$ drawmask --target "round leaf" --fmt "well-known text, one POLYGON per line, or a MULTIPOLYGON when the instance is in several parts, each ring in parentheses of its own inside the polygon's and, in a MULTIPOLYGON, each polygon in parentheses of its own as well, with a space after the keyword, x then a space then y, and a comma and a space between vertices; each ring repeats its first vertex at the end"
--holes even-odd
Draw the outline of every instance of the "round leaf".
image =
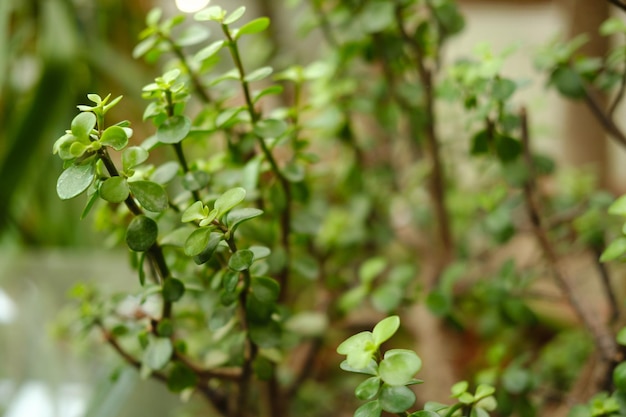
POLYGON ((355 395, 359 400, 363 400, 365 401, 374 399, 377 395, 380 389, 381 381, 379 377, 370 377, 358 385, 355 390, 355 395))
POLYGON ((157 128, 157 140, 162 143, 173 144, 181 142, 188 134, 191 128, 191 120, 185 116, 179 115, 168 118, 157 128))
POLYGON ((148 151, 141 147, 136 146, 132 146, 124 150, 122 154, 122 164, 124 171, 126 171, 144 162, 148 159, 149 155, 148 151))
POLYGON ((83 112, 74 117, 71 123, 71 132, 73 136, 83 139, 88 138, 91 132, 95 128, 96 122, 96 117, 94 113, 90 112, 83 112))
POLYGON ((143 356, 143 364, 153 370, 158 370, 163 368, 169 361, 173 352, 173 347, 170 339, 161 337, 150 339, 143 356))
POLYGON ((253 277, 251 281, 251 290, 254 295, 262 302, 267 303, 273 303, 278 299, 280 291, 280 287, 279 283, 275 280, 271 278, 267 277, 253 277))
POLYGON ((391 413, 401 413, 407 410, 414 405, 416 398, 412 390, 405 386, 394 386, 384 385, 381 389, 379 399, 382 409, 391 413))
POLYGON ((373 337, 374 344, 378 347, 387 340, 393 336, 398 329, 400 324, 400 320, 398 316, 390 316, 380 321, 374 328, 372 333, 373 337))
POLYGON ((58 196, 63 200, 71 199, 79 195, 89 187, 95 178, 95 170, 93 164, 85 164, 83 165, 72 165, 62 172, 58 179, 56 189, 58 196))
POLYGON ((178 363, 177 362, 174 368, 173 368, 168 377, 167 382, 167 386, 170 391, 178 393, 188 388, 194 387, 198 381, 197 375, 185 365, 178 363))
POLYGON ((224 40, 219 40, 212 43, 206 47, 197 52, 194 56, 194 60, 200 62, 212 57, 219 51, 220 51, 224 44, 224 40))
POLYGON ((379 417, 382 413, 382 409, 379 401, 375 400, 377 401, 372 401, 362 405, 354 412, 354 417, 379 417))
POLYGON ((399 349, 394 349, 386 352, 383 359, 379 365, 379 374, 382 380, 389 385, 396 386, 405 385, 409 383, 420 369, 422 365, 422 361, 414 351, 399 349))
POLYGON ((283 120, 273 119, 264 119, 255 124, 254 129, 254 133, 258 136, 262 138, 275 138, 279 137, 285 133, 287 129, 287 124, 283 120))
POLYGON ((211 229, 207 227, 203 227, 195 230, 190 234, 185 243, 184 251, 187 256, 195 256, 202 253, 208 244, 211 232, 211 229))
POLYGON ((254 255, 252 251, 245 249, 243 249, 236 252, 231 256, 229 260, 228 265, 232 270, 241 272, 242 271, 249 269, 254 259, 254 255))
POLYGON ((550 82, 553 83, 559 92, 566 97, 573 99, 580 99, 586 95, 582 79, 580 75, 574 69, 567 66, 559 66, 551 75, 550 82))
POLYGON ((120 150, 124 148, 128 143, 128 136, 126 132, 122 127, 118 126, 110 126, 103 132, 100 141, 101 144, 105 146, 109 146, 116 150, 120 150))
POLYGON ((175 302, 179 300, 183 296, 185 291, 185 287, 183 283, 179 280, 175 278, 170 278, 165 280, 162 290, 164 300, 168 302, 175 302))
POLYGON ((150 181, 134 181, 128 183, 128 184, 133 195, 146 210, 153 212, 160 212, 166 210, 168 207, 168 197, 166 191, 161 185, 150 181))
POLYGON ((129 248, 135 251, 146 251, 156 242, 158 235, 158 227, 156 222, 152 219, 144 215, 140 215, 133 218, 128 227, 126 233, 126 242, 129 248))
POLYGON ((112 203, 120 203, 124 201, 129 195, 129 189, 128 184, 125 178, 119 176, 115 176, 105 180, 100 187, 100 195, 103 199, 112 203))

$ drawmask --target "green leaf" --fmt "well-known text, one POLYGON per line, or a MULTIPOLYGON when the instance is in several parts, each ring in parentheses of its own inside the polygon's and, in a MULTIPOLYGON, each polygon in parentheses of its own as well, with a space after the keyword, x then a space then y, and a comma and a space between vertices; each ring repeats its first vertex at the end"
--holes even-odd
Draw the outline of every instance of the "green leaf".
POLYGON ((194 60, 201 62, 213 56, 222 49, 224 44, 224 40, 219 40, 214 42, 197 52, 194 56, 194 60))
POLYGON ((198 255, 204 251, 206 247, 209 242, 211 232, 211 228, 207 227, 203 227, 195 230, 190 234, 185 243, 184 251, 187 256, 194 256, 198 255))
POLYGON ((623 195, 617 199, 610 205, 608 209, 608 213, 612 215, 617 215, 626 217, 626 195, 623 195))
POLYGON ((504 162, 508 162, 514 160, 521 154, 522 150, 522 145, 518 140, 506 135, 497 134, 495 139, 496 153, 499 159, 504 162))
POLYGON ((252 97, 253 103, 255 103, 256 104, 259 99, 267 95, 276 95, 282 93, 284 89, 281 85, 272 85, 262 90, 253 92, 252 97))
POLYGON ((144 148, 136 146, 132 146, 124 150, 122 154, 122 166, 124 171, 127 171, 139 165, 147 160, 150 154, 144 148))
POLYGON ((128 136, 126 132, 122 127, 116 126, 110 126, 103 132, 100 141, 102 145, 111 147, 116 150, 120 150, 124 148, 128 143, 128 136))
POLYGON ((476 399, 479 400, 485 398, 494 394, 495 393, 495 389, 493 386, 485 384, 480 384, 477 388, 475 394, 476 399))
POLYGON ((271 75, 273 71, 272 67, 266 66, 257 69, 253 71, 245 76, 244 81, 248 82, 248 83, 262 80, 271 75))
POLYGON ((492 97, 497 100, 501 101, 505 101, 509 99, 513 94, 516 90, 517 86, 515 82, 509 79, 503 78, 498 78, 493 81, 492 92, 492 97))
POLYGON ((266 17, 260 17, 249 22, 245 24, 237 30, 237 32, 235 36, 235 40, 239 39, 242 35, 246 35, 258 33, 265 30, 270 24, 270 19, 266 17))
POLYGON ((168 197, 164 188, 160 185, 151 181, 137 181, 129 182, 128 184, 133 195, 146 210, 153 212, 162 212, 168 208, 168 197))
POLYGON ((626 362, 623 362, 616 366, 613 372, 613 381, 615 388, 623 392, 626 392, 626 362))
POLYGON ((386 318, 380 321, 374 328, 372 333, 373 337, 373 342, 377 348, 383 343, 393 336, 398 329, 400 324, 400 320, 398 316, 394 315, 386 318))
POLYGON ((396 386, 408 384, 412 380, 415 375, 421 368, 422 362, 416 353, 410 350, 398 349, 393 349, 386 352, 383 359, 379 365, 379 374, 382 380, 389 385, 396 386))
POLYGON ((132 54, 132 58, 136 59, 140 58, 146 54, 151 50, 158 44, 159 40, 158 36, 150 36, 140 41, 133 49, 132 54))
POLYGON ((626 346, 626 327, 622 327, 617 334, 616 339, 617 343, 623 346, 626 346))
POLYGON ((567 66, 558 66, 553 72, 550 77, 550 83, 554 85, 563 96, 573 99, 582 99, 586 94, 583 81, 580 75, 574 69, 567 66))
POLYGON ((153 370, 159 370, 165 367, 170 360, 173 353, 173 347, 170 339, 161 337, 150 338, 148 345, 144 353, 142 363, 149 368, 153 370))
POLYGON ((232 12, 224 19, 223 24, 225 25, 229 25, 236 22, 237 21, 243 16, 246 10, 246 6, 241 6, 232 12))
POLYGON ((283 135, 287 130, 287 124, 283 120, 273 119, 265 119, 256 123, 254 127, 254 133, 258 136, 262 138, 277 138, 283 135))
POLYGON ((370 364, 373 355, 377 349, 371 332, 365 331, 352 336, 340 344, 337 348, 337 353, 347 355, 346 362, 349 367, 359 370, 367 368, 370 364))
POLYGON ((82 165, 72 165, 62 172, 58 179, 56 189, 58 195, 60 199, 65 200, 73 198, 79 195, 87 189, 92 183, 95 177, 95 171, 94 164, 89 163, 82 165))
POLYGON ((167 144, 173 144, 181 142, 182 140, 186 138, 191 129, 191 121, 188 117, 181 115, 173 116, 167 119, 158 127, 156 136, 159 142, 167 144))
POLYGON ((169 278, 164 281, 162 291, 164 300, 167 302, 175 302, 179 300, 184 295, 185 291, 185 287, 182 281, 175 278, 169 278))
POLYGON ((222 22, 227 12, 219 6, 210 6, 198 12, 194 16, 194 18, 199 21, 206 21, 210 20, 215 21, 222 22))
POLYGON ((240 209, 231 210, 226 217, 226 224, 230 230, 234 230, 238 225, 244 222, 257 217, 263 214, 262 210, 254 208, 242 208, 240 209))
POLYGON ((125 239, 128 246, 131 250, 138 251, 146 251, 156 242, 158 235, 158 227, 156 222, 152 219, 144 215, 138 215, 130 223, 127 229, 125 239))
POLYGON ((245 249, 241 249, 236 252, 231 256, 229 260, 228 265, 232 270, 241 272, 250 268, 254 259, 254 255, 252 251, 245 249))
POLYGON ((441 417, 440 415, 433 411, 427 410, 420 410, 409 415, 409 417, 441 417))
POLYGON ((380 417, 382 413, 382 409, 379 401, 375 400, 364 404, 359 407, 354 413, 354 417, 380 417))
POLYGON ((469 383, 466 381, 460 381, 456 383, 451 387, 451 395, 453 398, 457 398, 467 391, 469 387, 469 383))
POLYGON ((355 396, 360 400, 366 401, 374 399, 377 395, 380 389, 381 381, 379 377, 370 377, 358 385, 355 390, 355 396))
POLYGON ((174 367, 168 376, 167 382, 167 386, 169 390, 173 392, 178 393, 188 388, 195 387, 198 382, 198 378, 196 374, 190 369, 186 366, 180 363, 176 363, 174 367))
POLYGON ((384 384, 381 389, 379 399, 382 409, 391 413, 401 413, 409 409, 414 405, 416 398, 412 390, 405 386, 392 386, 384 384))
POLYGON ((94 113, 90 112, 81 112, 72 120, 71 125, 71 131, 72 135, 80 139, 88 139, 92 131, 96 125, 96 117, 94 113))
POLYGON ((203 251, 198 254, 194 257, 194 262, 198 265, 204 264, 210 260, 224 236, 220 233, 216 232, 212 232, 209 237, 209 239, 203 251))
POLYGON ((600 35, 607 36, 615 34, 622 32, 626 32, 626 23, 621 19, 617 17, 611 17, 603 22, 599 29, 600 35))
POLYGON ((600 261, 603 262, 611 261, 623 257, 626 252, 626 237, 620 237, 611 242, 608 246, 603 252, 600 258, 600 261))
MULTIPOLYGON (((280 293, 280 286, 278 282, 272 278, 266 277, 252 277, 251 282, 251 290, 255 297, 260 301, 264 303, 273 303, 277 301, 280 293)), ((238 251, 238 253, 242 251, 238 251)))
POLYGON ((472 137, 471 142, 471 146, 470 151, 471 155, 479 155, 488 153, 489 149, 489 144, 491 140, 491 136, 489 134, 486 130, 482 130, 477 133, 472 137))
POLYGON ((196 201, 183 212, 182 215, 181 221, 186 223, 203 219, 208 215, 208 208, 203 205, 202 201, 196 201))
POLYGON ((206 27, 196 24, 186 27, 184 30, 175 40, 176 45, 184 47, 196 45, 203 42, 208 39, 210 35, 210 31, 206 27))
POLYGON ((513 394, 520 394, 530 388, 532 383, 532 377, 530 372, 517 366, 509 366, 502 374, 502 383, 505 389, 509 392, 513 394))
POLYGON ((129 187, 127 182, 125 178, 119 176, 115 176, 105 180, 101 185, 99 191, 100 195, 103 199, 112 203, 120 203, 127 199, 129 195, 129 187))
POLYGON ((159 166, 150 176, 150 180, 159 184, 163 185, 168 183, 174 179, 178 173, 180 166, 178 162, 174 161, 169 161, 159 166))
POLYGON ((370 361, 365 368, 359 368, 359 369, 351 367, 346 360, 342 361, 340 364, 340 368, 345 371, 350 372, 369 375, 376 376, 377 374, 377 362, 370 358, 370 361))
POLYGON ((224 193, 216 200, 214 204, 214 208, 217 212, 217 217, 220 218, 221 217, 245 199, 246 193, 245 189, 239 187, 228 190, 224 193))
POLYGON ((385 269, 387 265, 386 260, 382 257, 376 257, 368 259, 360 266, 358 274, 359 278, 362 283, 370 283, 382 273, 385 269))

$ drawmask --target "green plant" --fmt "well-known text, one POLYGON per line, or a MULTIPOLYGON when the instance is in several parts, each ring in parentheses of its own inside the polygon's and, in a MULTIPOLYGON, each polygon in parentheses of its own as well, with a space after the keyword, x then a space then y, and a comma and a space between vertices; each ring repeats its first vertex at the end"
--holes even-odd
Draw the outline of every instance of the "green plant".
MULTIPOLYGON (((235 416, 339 413, 353 406, 340 401, 352 376, 337 375, 324 354, 348 334, 378 324, 345 340, 336 350, 347 357, 340 368, 369 377, 356 386, 357 417, 378 416, 385 412, 417 417, 434 416, 538 415, 555 397, 563 402, 590 351, 595 349, 619 391, 623 384, 619 353, 612 327, 585 308, 564 259, 567 251, 608 261, 623 256, 623 241, 604 248, 605 231, 614 225, 603 214, 612 198, 580 174, 561 180, 557 192, 546 192, 541 182, 558 172, 550 157, 534 152, 528 111, 513 100, 522 83, 505 76, 502 66, 510 51, 499 54, 481 44, 470 57, 451 65, 443 62, 443 48, 465 25, 455 2, 446 0, 358 1, 341 2, 310 0, 311 14, 330 48, 325 59, 304 66, 294 65, 277 72, 246 48, 267 29, 271 21, 263 16, 244 23, 245 7, 229 12, 215 5, 196 13, 195 22, 183 25, 184 17, 167 17, 159 10, 150 11, 133 56, 164 64, 164 72, 141 90, 148 103, 143 120, 152 124, 153 136, 135 138, 129 121, 109 121, 110 112, 122 99, 91 94, 53 149, 65 165, 56 185, 59 197, 66 200, 87 193, 83 217, 94 211, 97 225, 109 235, 109 242, 127 247, 140 285, 112 297, 81 284, 72 292, 79 304, 78 319, 86 329, 97 331, 126 364, 163 383, 184 398, 195 392, 207 400, 214 415, 235 416), (461 360, 437 365, 451 372, 452 406, 415 396, 422 359, 411 349, 382 349, 400 327, 400 313, 409 316, 422 301, 451 332, 436 329, 418 342, 462 346, 461 360), (529 235, 540 256, 527 263, 503 252, 529 235), (447 116, 464 135, 448 139, 440 121, 447 116), (546 300, 574 313, 565 318, 536 304, 546 300), (547 275, 554 279, 557 296, 541 293, 547 275), (580 335, 579 320, 586 343, 572 342, 569 335, 580 335), (222 34, 210 43, 210 28, 222 34), (569 354, 555 357, 554 351, 563 348, 569 354), (465 181, 469 171, 476 180, 465 181)), ((578 40, 563 48, 549 48, 542 58, 553 85, 568 98, 585 98, 579 79, 599 80, 607 67, 572 59, 578 40)), ((615 321, 621 309, 605 265, 595 264, 615 321)), ((600 396, 591 402, 592 415, 608 415, 616 410, 613 396, 600 396)), ((621 215, 623 202, 618 200, 610 210, 621 215)), ((609 22, 606 34, 619 33, 609 22)), ((594 380, 597 391, 609 389, 594 380)))

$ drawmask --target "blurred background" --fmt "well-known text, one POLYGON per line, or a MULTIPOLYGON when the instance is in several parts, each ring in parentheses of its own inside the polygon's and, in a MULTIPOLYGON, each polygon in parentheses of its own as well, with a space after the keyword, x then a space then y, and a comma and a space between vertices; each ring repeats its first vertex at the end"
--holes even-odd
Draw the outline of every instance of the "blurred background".
MULTIPOLYGON (((137 283, 127 264, 126 252, 109 248, 91 219, 78 220, 85 200, 60 201, 56 195, 56 180, 61 170, 61 162, 51 154, 52 144, 65 130, 89 92, 126 96, 113 117, 130 120, 139 132, 151 129, 140 122, 145 104, 140 96, 141 88, 157 75, 157 69, 131 57, 147 11, 158 5, 169 15, 198 6, 197 2, 166 0, 0 0, 0 413, 7 417, 93 417, 150 415, 183 416, 179 400, 154 383, 140 383, 133 371, 120 371, 121 384, 113 386, 109 381, 112 361, 106 348, 96 351, 91 344, 55 337, 55 320, 62 320, 67 291, 76 281, 91 280, 108 290, 137 283)), ((469 55, 477 43, 488 42, 496 52, 514 45, 517 49, 504 71, 513 78, 529 79, 529 86, 520 97, 529 107, 539 146, 550 152, 561 164, 587 165, 596 172, 603 186, 624 192, 625 165, 583 105, 569 104, 542 89, 546 80, 533 69, 533 55, 539 47, 560 34, 565 36, 593 30, 611 13, 608 3, 570 0, 460 0, 468 27, 462 36, 454 40, 447 52, 450 59, 469 55)), ((279 68, 295 62, 306 63, 324 55, 318 33, 312 32, 302 39, 299 27, 313 17, 306 1, 280 0, 212 0, 229 11, 243 4, 248 7, 247 20, 263 14, 272 18, 272 28, 268 35, 276 50, 271 53, 272 64, 279 68)), ((589 50, 601 55, 608 45, 592 31, 589 50)))

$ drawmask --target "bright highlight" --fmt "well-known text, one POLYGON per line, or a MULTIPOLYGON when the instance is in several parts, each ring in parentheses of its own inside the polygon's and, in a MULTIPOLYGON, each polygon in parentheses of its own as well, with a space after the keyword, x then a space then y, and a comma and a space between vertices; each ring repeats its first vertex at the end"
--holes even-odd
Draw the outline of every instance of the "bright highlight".
POLYGON ((206 7, 210 2, 210 0, 175 0, 177 8, 181 11, 187 13, 193 13, 198 11, 206 7))

